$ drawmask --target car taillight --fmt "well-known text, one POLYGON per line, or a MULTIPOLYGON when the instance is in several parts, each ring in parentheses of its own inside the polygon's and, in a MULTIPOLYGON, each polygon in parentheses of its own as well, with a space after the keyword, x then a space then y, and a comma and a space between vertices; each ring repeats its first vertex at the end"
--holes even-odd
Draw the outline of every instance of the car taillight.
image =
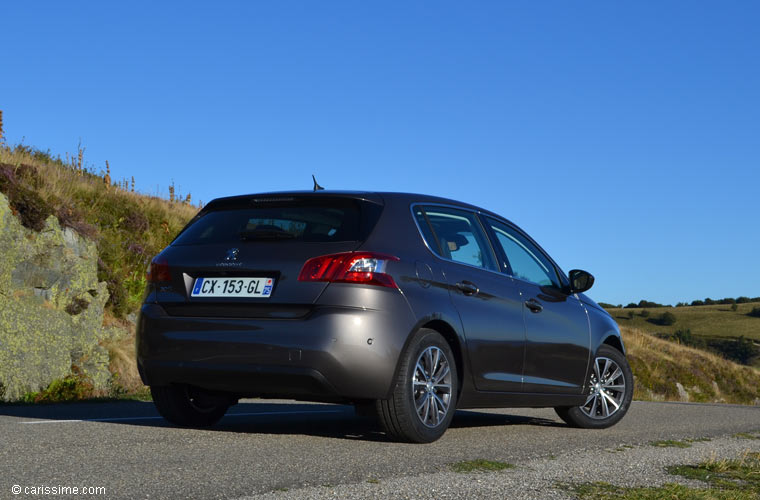
POLYGON ((298 277, 298 281, 337 282, 366 284, 386 287, 397 288, 396 283, 390 275, 385 273, 388 261, 399 261, 399 257, 373 252, 347 252, 316 257, 308 260, 304 265, 298 277))
POLYGON ((149 283, 167 282, 171 281, 169 266, 167 259, 159 255, 152 260, 148 269, 146 277, 149 283))

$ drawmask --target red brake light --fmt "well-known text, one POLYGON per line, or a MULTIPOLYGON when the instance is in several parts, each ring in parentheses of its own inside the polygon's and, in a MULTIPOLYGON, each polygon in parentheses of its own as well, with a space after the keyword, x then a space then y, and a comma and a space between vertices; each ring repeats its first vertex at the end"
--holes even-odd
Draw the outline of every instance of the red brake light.
POLYGON ((387 262, 401 260, 397 257, 374 252, 347 252, 316 257, 308 260, 304 265, 298 277, 299 281, 335 282, 356 283, 396 288, 396 283, 390 275, 385 273, 387 262))
POLYGON ((167 259, 159 255, 152 260, 148 269, 146 278, 149 283, 166 282, 171 281, 169 266, 167 259))

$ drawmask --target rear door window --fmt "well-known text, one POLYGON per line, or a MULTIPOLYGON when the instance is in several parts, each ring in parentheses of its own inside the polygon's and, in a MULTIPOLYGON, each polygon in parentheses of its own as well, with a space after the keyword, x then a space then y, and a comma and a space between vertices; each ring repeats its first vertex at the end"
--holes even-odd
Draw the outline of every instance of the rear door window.
POLYGON ((430 249, 443 258, 465 264, 490 270, 497 270, 496 261, 489 243, 475 213, 465 210, 446 207, 430 206, 424 206, 415 208, 415 215, 423 235, 430 249))

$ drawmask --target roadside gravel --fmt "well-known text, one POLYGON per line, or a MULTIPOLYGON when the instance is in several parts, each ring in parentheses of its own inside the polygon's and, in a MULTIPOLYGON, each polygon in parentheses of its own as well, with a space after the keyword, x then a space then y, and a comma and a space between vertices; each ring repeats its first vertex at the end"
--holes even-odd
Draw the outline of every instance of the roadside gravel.
POLYGON ((734 437, 721 437, 702 442, 693 442, 689 448, 659 447, 644 445, 603 450, 577 450, 552 457, 544 457, 517 464, 515 468, 490 473, 455 473, 444 467, 437 473, 381 479, 367 478, 366 482, 311 487, 272 492, 251 497, 244 497, 239 500, 257 499, 264 500, 357 498, 362 499, 458 499, 467 498, 490 499, 557 499, 568 500, 575 497, 559 488, 559 484, 597 482, 601 481, 621 486, 657 486, 667 483, 679 483, 691 486, 705 486, 704 484, 668 474, 665 469, 669 465, 694 464, 712 459, 735 459, 747 452, 760 452, 760 440, 734 437))

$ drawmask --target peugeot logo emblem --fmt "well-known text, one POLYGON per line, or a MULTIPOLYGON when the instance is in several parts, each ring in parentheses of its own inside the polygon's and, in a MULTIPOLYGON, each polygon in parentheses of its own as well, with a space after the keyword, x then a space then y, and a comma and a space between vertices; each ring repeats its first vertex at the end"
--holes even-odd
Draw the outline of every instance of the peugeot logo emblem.
POLYGON ((232 248, 227 251, 227 252, 225 260, 228 261, 236 261, 239 253, 239 249, 237 248, 232 248))

